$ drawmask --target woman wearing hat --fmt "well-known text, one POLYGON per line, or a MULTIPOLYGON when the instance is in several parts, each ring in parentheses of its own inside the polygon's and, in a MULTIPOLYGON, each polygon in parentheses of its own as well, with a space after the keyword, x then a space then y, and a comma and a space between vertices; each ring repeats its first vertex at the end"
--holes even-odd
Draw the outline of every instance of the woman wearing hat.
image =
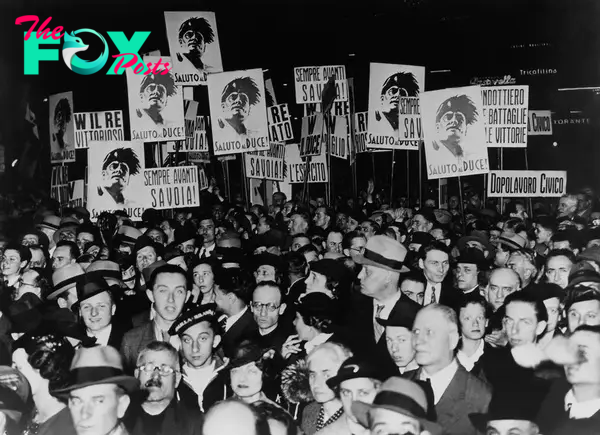
POLYGON ((67 422, 71 419, 64 403, 52 396, 49 391, 53 389, 62 388, 67 385, 69 378, 69 370, 74 354, 74 349, 65 338, 55 333, 42 334, 33 332, 26 334, 14 343, 15 349, 13 353, 13 365, 27 380, 31 388, 31 392, 34 404, 34 408, 25 425, 24 435, 36 435, 53 433, 52 428, 62 428, 69 427, 67 422))
POLYGON ((234 352, 228 366, 230 375, 230 384, 235 397, 249 404, 261 401, 269 403, 273 405, 277 405, 274 401, 267 397, 265 390, 271 390, 276 388, 274 383, 275 369, 273 358, 275 354, 274 350, 266 350, 261 348, 256 344, 248 340, 241 343, 234 352), (268 383, 273 383, 272 388, 268 383))
POLYGON ((310 264, 310 271, 308 276, 305 281, 306 283, 306 294, 318 292, 326 295, 332 299, 338 298, 340 291, 344 284, 348 284, 349 276, 349 272, 342 262, 332 259, 323 259, 310 264))

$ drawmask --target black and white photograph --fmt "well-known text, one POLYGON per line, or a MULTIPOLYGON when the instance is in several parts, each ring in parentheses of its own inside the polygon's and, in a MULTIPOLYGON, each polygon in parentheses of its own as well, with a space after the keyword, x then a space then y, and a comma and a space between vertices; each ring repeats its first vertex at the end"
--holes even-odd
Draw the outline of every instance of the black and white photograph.
POLYGON ((205 85, 209 74, 223 71, 215 13, 211 12, 165 12, 165 19, 170 52, 177 84, 182 86, 205 85))
POLYGON ((50 137, 51 163, 63 163, 75 161, 75 145, 74 130, 75 132, 73 101, 73 92, 66 92, 64 93, 56 94, 49 96, 49 125, 50 137))

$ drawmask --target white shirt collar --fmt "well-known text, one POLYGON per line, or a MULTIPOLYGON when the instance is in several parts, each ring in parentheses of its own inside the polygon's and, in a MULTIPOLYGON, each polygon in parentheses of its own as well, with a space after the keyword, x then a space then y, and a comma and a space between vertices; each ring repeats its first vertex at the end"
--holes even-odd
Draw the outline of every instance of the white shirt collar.
POLYGON ((473 355, 469 356, 460 349, 457 353, 457 357, 458 361, 462 364, 465 369, 470 372, 473 368, 475 364, 484 353, 484 344, 485 346, 484 340, 481 340, 478 347, 473 355))
POLYGON ((247 311, 248 307, 246 306, 243 310, 236 314, 227 318, 225 328, 226 332, 234 325, 236 321, 240 319, 244 314, 247 311))
POLYGON ((14 277, 15 278, 9 279, 7 278, 6 282, 8 286, 12 286, 16 288, 18 288, 18 282, 21 277, 21 275, 19 274, 14 277))
POLYGON ((309 353, 315 348, 321 344, 325 343, 333 334, 320 333, 312 339, 304 344, 304 348, 305 348, 307 354, 309 353))
POLYGON ((96 345, 100 345, 107 346, 110 336, 112 329, 112 324, 109 324, 109 325, 95 335, 90 331, 88 329, 87 334, 87 335, 91 337, 96 338, 96 345))
POLYGON ((445 391, 451 382, 458 369, 458 363, 456 359, 453 359, 451 363, 443 369, 436 373, 432 375, 427 374, 424 368, 421 371, 420 376, 420 380, 426 381, 424 380, 430 379, 431 384, 433 391, 435 400, 435 404, 437 404, 443 395, 445 391))
POLYGON ((400 375, 401 374, 403 374, 409 371, 415 370, 419 368, 419 367, 415 360, 413 359, 407 366, 403 367, 398 367, 400 375))
POLYGON ((441 295, 441 288, 442 284, 440 283, 433 283, 426 280, 426 286, 424 296, 424 300, 423 304, 424 306, 429 304, 431 300, 431 290, 433 286, 433 288, 435 292, 436 300, 439 303, 441 295))
MULTIPOLYGON (((377 317, 383 319, 387 320, 392 310, 398 301, 401 297, 402 294, 399 290, 395 295, 387 300, 388 301, 383 302, 384 307, 380 313, 377 317)), ((383 303, 373 299, 373 304, 374 316, 376 315, 377 310, 377 306, 383 303)))
POLYGON ((590 400, 583 402, 578 402, 573 393, 572 388, 565 396, 565 408, 569 413, 569 418, 574 419, 581 419, 590 418, 600 410, 600 398, 590 400))
POLYGON ((208 254, 213 252, 212 251, 215 249, 216 246, 216 243, 214 243, 208 247, 202 246, 201 253, 201 254, 204 253, 208 254))

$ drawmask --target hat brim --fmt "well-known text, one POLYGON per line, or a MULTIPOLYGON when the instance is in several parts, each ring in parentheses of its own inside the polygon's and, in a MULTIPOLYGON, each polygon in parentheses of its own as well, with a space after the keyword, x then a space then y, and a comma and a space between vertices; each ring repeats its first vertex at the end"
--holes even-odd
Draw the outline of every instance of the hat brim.
POLYGON ((432 435, 442 435, 443 431, 442 426, 437 423, 415 416, 409 412, 390 405, 377 405, 377 406, 358 401, 354 401, 352 404, 352 412, 360 424, 367 428, 369 427, 368 412, 372 409, 379 408, 384 409, 411 417, 416 419, 420 422, 422 429, 427 431, 432 435))
POLYGON ((399 269, 394 268, 374 261, 364 257, 362 254, 354 258, 355 263, 363 265, 368 265, 381 268, 387 270, 395 272, 402 273, 410 272, 410 270, 405 264, 399 269))
POLYGON ((55 299, 63 293, 71 289, 76 287, 76 283, 74 281, 73 283, 64 287, 57 289, 48 295, 46 297, 47 300, 53 300, 55 299))
MULTIPOLYGON (((72 306, 72 310, 77 309, 79 309, 80 304, 84 301, 104 292, 108 292, 111 293, 113 287, 117 286, 113 285, 107 288, 103 289, 98 289, 90 293, 85 295, 82 299, 78 299, 72 306)), ((112 293, 111 296, 112 298, 112 293)))
POLYGON ((346 373, 342 375, 337 375, 333 377, 326 380, 326 384, 332 389, 336 387, 346 380, 362 378, 370 378, 375 379, 382 380, 382 371, 380 370, 367 371, 363 370, 362 372, 352 373, 346 373))
POLYGON ((61 389, 51 391, 50 393, 55 397, 66 399, 71 391, 95 385, 110 384, 115 384, 124 389, 127 395, 139 390, 139 381, 135 377, 126 375, 120 375, 99 380, 77 383, 61 389))
POLYGON ((457 247, 459 251, 463 251, 466 247, 466 243, 470 242, 471 241, 475 241, 481 243, 489 253, 495 252, 495 248, 491 242, 487 241, 484 240, 478 237, 471 236, 467 236, 462 238, 457 242, 457 247))

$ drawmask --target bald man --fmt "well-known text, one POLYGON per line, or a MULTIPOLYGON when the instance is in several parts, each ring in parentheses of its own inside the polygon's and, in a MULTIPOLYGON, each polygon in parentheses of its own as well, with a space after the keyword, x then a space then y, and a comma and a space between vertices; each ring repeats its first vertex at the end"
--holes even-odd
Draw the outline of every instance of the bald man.
POLYGON ((260 435, 265 433, 269 433, 268 423, 259 418, 256 412, 248 405, 242 402, 234 400, 228 400, 219 403, 213 406, 206 415, 202 430, 202 435, 220 435, 225 434, 248 435, 260 435))

